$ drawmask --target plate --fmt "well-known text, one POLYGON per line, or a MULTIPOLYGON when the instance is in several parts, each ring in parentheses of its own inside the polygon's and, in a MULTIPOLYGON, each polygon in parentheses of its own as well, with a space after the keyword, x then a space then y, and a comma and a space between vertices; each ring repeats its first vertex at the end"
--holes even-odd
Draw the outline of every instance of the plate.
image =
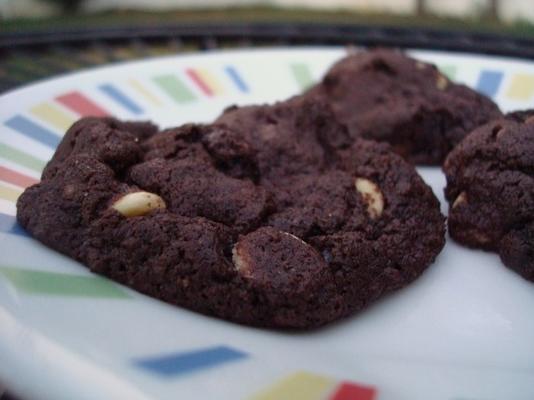
MULTIPOLYGON (((40 245, 15 224, 15 200, 24 187, 38 181, 40 172, 69 125, 83 115, 113 115, 124 119, 156 121, 162 128, 192 121, 211 121, 227 105, 269 102, 296 94, 321 77, 328 67, 345 53, 342 48, 279 48, 169 57, 93 69, 28 86, 0 96, 0 384, 29 399, 270 399, 389 400, 440 399, 457 400, 534 399, 534 286, 503 266, 496 255, 462 248, 449 240, 437 261, 410 287, 388 296, 357 315, 315 331, 299 333, 255 329, 221 321, 159 302, 89 272, 81 265, 40 245)), ((449 76, 491 96, 505 111, 534 106, 534 64, 518 60, 413 50, 412 56, 435 63, 449 76)), ((447 211, 443 197, 444 177, 439 168, 419 168, 420 173, 432 187, 447 211)))

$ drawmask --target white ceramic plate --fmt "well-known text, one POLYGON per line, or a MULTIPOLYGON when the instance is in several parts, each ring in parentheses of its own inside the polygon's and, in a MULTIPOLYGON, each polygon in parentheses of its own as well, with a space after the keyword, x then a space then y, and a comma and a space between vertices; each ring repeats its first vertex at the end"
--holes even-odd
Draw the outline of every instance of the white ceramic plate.
MULTIPOLYGON (((227 52, 162 58, 95 69, 31 85, 0 97, 0 384, 30 399, 276 399, 385 400, 444 399, 457 400, 534 399, 534 285, 503 267, 496 255, 463 248, 449 241, 435 264, 413 285, 382 300, 365 311, 320 330, 307 333, 285 333, 243 327, 161 303, 91 274, 81 265, 50 250, 28 237, 14 222, 15 200, 24 187, 38 180, 43 164, 50 158, 65 129, 80 116, 88 114, 112 114, 124 119, 150 119, 165 127, 192 121, 210 121, 226 106, 286 99, 319 78, 331 63, 343 55, 343 49, 309 48, 227 52)), ((420 51, 411 54, 436 63, 448 75, 492 96, 504 110, 534 107, 534 64, 515 60, 420 51)), ((441 200, 443 212, 447 211, 443 199, 444 177, 438 168, 423 168, 419 170, 441 200)))

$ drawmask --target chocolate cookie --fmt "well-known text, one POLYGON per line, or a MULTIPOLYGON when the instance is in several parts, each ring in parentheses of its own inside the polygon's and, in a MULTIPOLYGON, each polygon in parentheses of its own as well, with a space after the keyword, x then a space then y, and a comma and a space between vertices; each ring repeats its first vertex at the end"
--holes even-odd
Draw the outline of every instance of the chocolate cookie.
POLYGON ((534 281, 534 111, 510 113, 506 117, 491 122, 476 129, 463 140, 448 156, 444 165, 444 170, 447 177, 446 197, 450 204, 448 223, 451 236, 461 244, 498 252, 504 264, 527 279, 534 281))
POLYGON ((231 108, 214 125, 188 125, 156 133, 151 125, 126 124, 112 119, 84 119, 72 126, 44 172, 42 182, 27 189, 18 201, 18 218, 21 224, 40 241, 86 264, 92 271, 112 278, 150 296, 203 313, 246 324, 265 327, 312 328, 351 314, 384 294, 404 286, 419 276, 438 254, 444 243, 444 223, 436 197, 411 166, 389 150, 387 145, 350 138, 344 127, 333 123, 328 105, 299 98, 272 106, 231 108))
POLYGON ((348 127, 352 137, 361 137, 390 143, 394 151, 415 164, 440 165, 448 153, 468 133, 476 127, 493 119, 501 116, 499 109, 491 100, 463 85, 455 84, 437 70, 435 66, 410 58, 398 51, 380 49, 351 54, 338 62, 329 70, 322 81, 306 93, 306 96, 318 96, 330 102, 337 118, 348 127))

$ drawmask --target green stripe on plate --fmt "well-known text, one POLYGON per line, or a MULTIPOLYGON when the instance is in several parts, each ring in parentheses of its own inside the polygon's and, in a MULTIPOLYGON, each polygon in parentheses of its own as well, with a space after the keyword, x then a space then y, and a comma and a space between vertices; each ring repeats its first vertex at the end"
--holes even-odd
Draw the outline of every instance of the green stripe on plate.
POLYGON ((439 68, 439 70, 451 80, 455 78, 457 71, 457 66, 453 65, 440 65, 439 68))
POLYGON ((46 162, 5 144, 0 143, 0 156, 8 160, 20 165, 34 170, 40 173, 44 168, 46 162))
POLYGON ((315 83, 315 79, 313 77, 310 69, 308 65, 303 63, 294 63, 289 66, 297 83, 302 90, 308 89, 311 85, 315 83))
POLYGON ((98 276, 85 276, 33 270, 1 266, 0 269, 0 274, 6 278, 20 291, 31 294, 36 294, 60 296, 84 297, 99 298, 130 298, 129 294, 113 282, 98 276))
POLYGON ((179 103, 184 103, 189 102, 195 100, 195 96, 185 84, 174 75, 162 75, 154 78, 155 83, 163 90, 174 100, 179 103))

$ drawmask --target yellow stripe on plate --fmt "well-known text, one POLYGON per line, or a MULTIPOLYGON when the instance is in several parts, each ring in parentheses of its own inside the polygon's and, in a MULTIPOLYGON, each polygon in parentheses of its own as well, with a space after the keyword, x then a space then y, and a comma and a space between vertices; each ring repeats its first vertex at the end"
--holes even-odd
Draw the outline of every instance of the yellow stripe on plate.
POLYGON ((7 200, 12 202, 15 203, 22 192, 21 190, 14 189, 10 187, 6 186, 0 184, 0 199, 2 199, 7 200))
POLYGON ((250 400, 320 400, 324 399, 326 394, 332 389, 336 382, 330 378, 302 371, 291 374, 274 385, 251 397, 250 400))
POLYGON ((49 103, 42 103, 37 105, 30 109, 30 112, 35 116, 48 123, 59 130, 62 134, 75 122, 75 118, 70 115, 66 112, 60 109, 59 107, 49 103))
POLYGON ((224 88, 214 74, 209 71, 205 69, 199 69, 196 69, 196 71, 201 78, 213 92, 215 95, 219 95, 224 93, 225 92, 224 88))
POLYGON ((512 76, 511 82, 507 91, 507 97, 518 100, 527 100, 534 96, 534 74, 516 74, 512 76))
POLYGON ((157 106, 161 106, 162 104, 160 100, 152 93, 147 89, 138 81, 134 79, 130 79, 129 82, 132 87, 138 92, 146 98, 153 104, 157 106))

